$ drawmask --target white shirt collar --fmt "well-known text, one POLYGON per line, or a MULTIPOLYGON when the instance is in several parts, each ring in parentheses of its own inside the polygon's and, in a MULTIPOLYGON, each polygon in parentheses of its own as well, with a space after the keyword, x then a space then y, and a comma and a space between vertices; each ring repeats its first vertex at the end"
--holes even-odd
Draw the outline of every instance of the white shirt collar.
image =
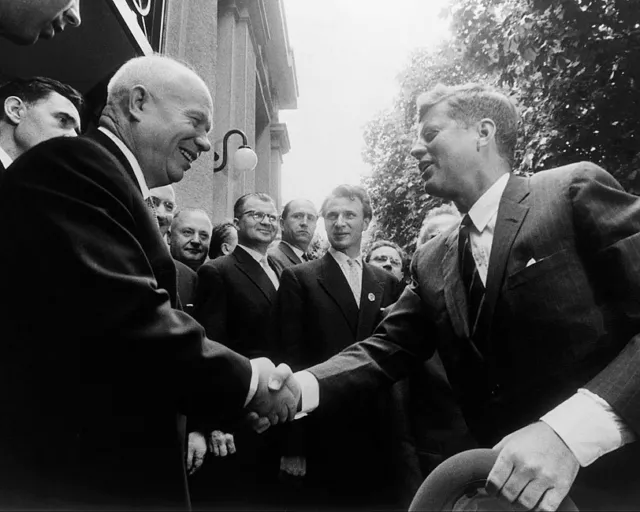
POLYGON ((133 170, 138 183, 142 192, 143 197, 145 200, 150 196, 150 192, 141 168, 135 156, 125 144, 118 137, 105 127, 99 127, 98 129, 112 140, 122 152, 133 170))
POLYGON ((13 160, 0 146, 0 161, 6 170, 11 164, 12 164, 13 160))
POLYGON ((297 255, 301 260, 304 254, 304 251, 297 247, 283 240, 281 241, 291 248, 296 255, 297 255))
POLYGON ((353 259, 362 268, 362 255, 360 254, 355 258, 351 258, 344 253, 336 250, 331 246, 328 251, 333 257, 340 266, 346 266, 349 259, 353 259))
POLYGON ((508 182, 510 174, 505 173, 475 202, 469 211, 468 214, 477 230, 481 233, 491 220, 497 213, 499 206, 500 200, 508 182))
POLYGON ((262 261, 267 255, 241 244, 236 244, 243 249, 259 263, 263 262, 262 261))

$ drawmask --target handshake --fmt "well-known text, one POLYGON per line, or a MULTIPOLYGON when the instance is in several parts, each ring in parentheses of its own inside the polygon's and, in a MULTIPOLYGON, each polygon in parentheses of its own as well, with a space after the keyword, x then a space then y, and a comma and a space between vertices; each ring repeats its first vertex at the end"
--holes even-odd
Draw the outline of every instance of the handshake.
POLYGON ((291 368, 285 364, 281 364, 277 367, 267 358, 258 358, 251 361, 253 368, 258 374, 258 385, 254 395, 246 407, 250 412, 247 419, 254 430, 259 433, 266 431, 270 426, 289 421, 293 421, 301 404, 301 389, 292 372, 291 368))

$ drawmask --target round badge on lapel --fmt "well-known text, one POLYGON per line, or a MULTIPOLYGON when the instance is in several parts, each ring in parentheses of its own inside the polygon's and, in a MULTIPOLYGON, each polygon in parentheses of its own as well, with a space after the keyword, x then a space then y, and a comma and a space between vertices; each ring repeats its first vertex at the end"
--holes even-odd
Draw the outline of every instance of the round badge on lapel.
POLYGON ((373 293, 369 293, 368 295, 368 299, 371 303, 372 302, 375 300, 375 295, 373 293))

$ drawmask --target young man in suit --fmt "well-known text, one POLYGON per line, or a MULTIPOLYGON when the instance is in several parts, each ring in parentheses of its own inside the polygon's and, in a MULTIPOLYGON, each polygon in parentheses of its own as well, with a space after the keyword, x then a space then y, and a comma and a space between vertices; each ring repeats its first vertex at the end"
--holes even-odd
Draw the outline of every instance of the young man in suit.
POLYGON ((608 173, 594 164, 584 162, 523 177, 511 174, 519 118, 513 104, 503 94, 484 86, 472 84, 453 88, 439 86, 419 98, 419 135, 413 151, 428 193, 453 201, 464 216, 462 223, 431 239, 415 254, 412 265, 412 282, 372 336, 328 361, 296 376, 307 386, 302 401, 303 411, 318 407, 318 414, 329 414, 360 393, 390 383, 406 374, 414 360, 430 356, 437 348, 460 400, 469 428, 482 446, 493 447, 500 453, 488 479, 488 490, 529 509, 555 510, 569 490, 578 508, 636 509, 640 506, 637 443, 631 443, 640 431, 640 383, 638 334, 640 330, 640 198, 626 193, 608 173))
POLYGON ((317 211, 312 202, 305 199, 293 199, 286 204, 281 215, 280 224, 282 232, 282 241, 273 247, 269 249, 269 254, 279 268, 281 273, 284 268, 299 264, 308 259, 306 253, 310 244, 316 228, 318 217, 317 211))
MULTIPOLYGON (((349 345, 370 335, 381 316, 381 310, 397 299, 397 279, 386 271, 364 262, 361 253, 362 235, 372 219, 372 208, 366 191, 360 186, 340 185, 326 198, 321 208, 330 248, 322 259, 287 268, 283 271, 278 298, 276 319, 277 339, 282 357, 294 367, 301 368, 320 362, 349 345)), ((366 406, 352 411, 347 424, 310 418, 291 425, 281 464, 283 472, 304 478, 303 506, 350 507, 367 503, 380 504, 380 490, 387 490, 389 481, 385 481, 385 446, 387 441, 381 434, 389 434, 386 430, 370 423, 366 406)), ((371 401, 378 407, 378 401, 371 401)))
POLYGON ((18 44, 27 45, 35 43, 39 38, 50 39, 54 37, 56 33, 63 31, 66 26, 78 27, 81 23, 80 10, 80 0, 0 0, 0 35, 18 44))
POLYGON ((81 94, 72 87, 46 77, 33 77, 26 79, 17 78, 7 82, 0 87, 0 103, 2 107, 0 118, 0 180, 4 171, 15 159, 40 142, 59 136, 76 137, 80 130, 80 112, 84 102, 81 94))
POLYGON ((132 58, 115 73, 107 87, 107 101, 96 133, 77 138, 59 137, 42 143, 29 150, 6 171, 0 190, 0 216, 12 225, 21 225, 11 244, 0 245, 0 321, 4 337, 0 349, 0 400, 6 421, 0 423, 0 451, 3 461, 0 490, 3 506, 14 509, 154 509, 189 508, 185 468, 184 414, 198 414, 214 422, 227 415, 240 413, 244 406, 278 413, 282 420, 293 415, 282 407, 294 403, 292 392, 281 405, 266 384, 274 365, 263 359, 252 361, 205 337, 201 325, 176 307, 176 269, 146 201, 148 189, 179 181, 199 155, 212 147, 206 136, 212 125, 213 103, 205 83, 193 70, 165 56, 132 58), (34 232, 47 252, 14 250, 32 244, 34 232), (28 273, 14 272, 24 265, 28 273))

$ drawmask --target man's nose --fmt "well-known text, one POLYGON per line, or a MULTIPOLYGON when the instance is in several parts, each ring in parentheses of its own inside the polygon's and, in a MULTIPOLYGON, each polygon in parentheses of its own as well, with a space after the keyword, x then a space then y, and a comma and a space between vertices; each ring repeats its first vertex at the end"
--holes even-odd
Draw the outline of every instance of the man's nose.
POLYGON ((76 27, 81 25, 80 4, 80 0, 76 0, 69 9, 64 12, 63 19, 64 23, 72 26, 76 27))
POLYGON ((411 155, 418 160, 421 160, 423 157, 427 152, 426 148, 423 143, 419 142, 421 141, 416 141, 413 146, 410 152, 411 155))
POLYGON ((197 147, 200 152, 206 152, 210 151, 211 147, 211 143, 206 135, 196 138, 195 142, 197 147))

